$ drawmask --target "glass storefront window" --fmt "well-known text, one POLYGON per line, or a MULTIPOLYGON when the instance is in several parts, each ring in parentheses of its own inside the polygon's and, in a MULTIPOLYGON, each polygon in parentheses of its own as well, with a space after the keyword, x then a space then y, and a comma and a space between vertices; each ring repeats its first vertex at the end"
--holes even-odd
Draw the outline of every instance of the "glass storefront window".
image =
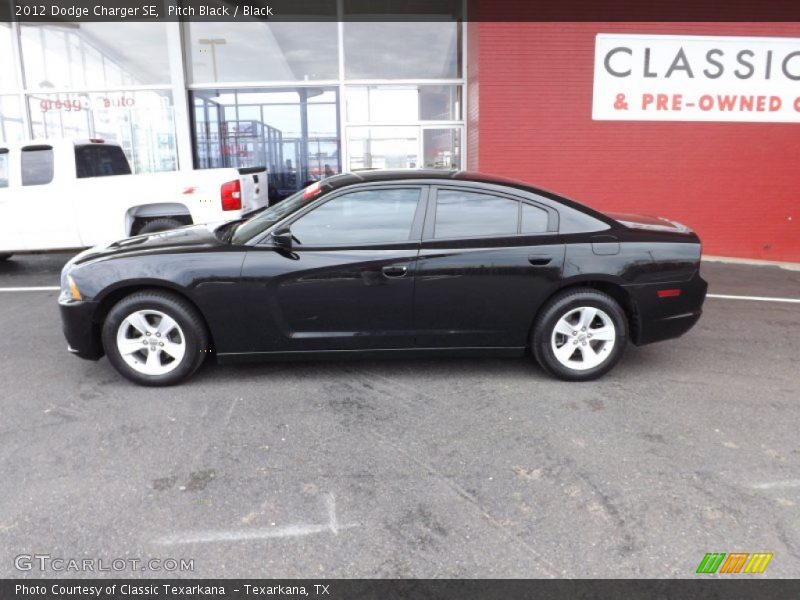
POLYGON ((34 138, 62 137, 73 138, 100 138, 118 142, 125 152, 135 173, 176 170, 177 166, 177 156, 172 98, 171 93, 165 90, 142 90, 123 92, 97 92, 54 94, 29 94, 28 101, 34 138))
POLYGON ((199 90, 192 93, 196 148, 195 160, 197 168, 264 166, 268 167, 270 194, 275 198, 284 198, 309 183, 340 172, 338 110, 338 94, 336 89, 313 87, 299 87, 290 89, 199 90))
POLYGON ((344 48, 345 78, 350 79, 433 79, 458 78, 462 77, 461 62, 460 24, 456 22, 345 22, 344 27, 344 48))
POLYGON ((177 146, 172 94, 186 82, 190 105, 194 166, 200 168, 224 166, 268 166, 272 195, 286 196, 308 183, 353 168, 458 168, 462 159, 463 118, 463 0, 427 0, 415 6, 422 22, 395 21, 391 5, 380 8, 371 0, 313 0, 318 14, 311 20, 250 20, 173 23, 100 22, 0 23, 0 141, 52 137, 104 137, 121 143, 136 173, 177 168, 177 146), (173 27, 182 29, 182 61, 188 80, 172 81, 173 27), (338 24, 339 9, 348 20, 338 24))
POLYGON ((61 89, 118 87, 139 85, 168 84, 170 79, 166 23, 64 23, 40 25, 22 24, 20 28, 23 64, 28 89, 61 89))
MULTIPOLYGON (((338 79, 338 51, 337 22, 294 22, 238 21, 232 30, 230 22, 193 22, 184 24, 188 76, 191 83, 244 82, 310 81, 338 79)), ((335 4, 331 3, 332 14, 335 15, 335 4)))
POLYGON ((0 142, 6 142, 22 140, 25 136, 21 102, 19 96, 7 95, 9 96, 0 96, 0 142))
POLYGON ((347 133, 350 170, 373 169, 405 169, 409 168, 450 169, 461 169, 461 126, 447 127, 401 126, 350 126, 347 133))
POLYGON ((389 127, 348 127, 349 168, 353 171, 364 169, 402 169, 419 167, 419 127, 413 126, 393 126, 389 127))
POLYGON ((410 122, 418 120, 418 104, 417 91, 413 86, 389 88, 370 86, 360 86, 356 87, 348 87, 346 91, 346 113, 348 122, 374 122, 387 121, 410 122))
POLYGON ((18 88, 17 68, 14 63, 12 49, 13 38, 10 24, 6 23, 0 23, 0 90, 14 90, 18 88))
POLYGON ((423 167, 433 169, 448 169, 455 170, 460 169, 461 159, 461 128, 423 128, 423 167))
POLYGON ((461 111, 461 98, 462 86, 421 86, 419 99, 420 115, 420 120, 459 120, 462 118, 461 111))
POLYGON ((461 116, 461 85, 404 85, 402 86, 347 86, 347 121, 352 122, 413 122, 421 120, 459 120, 461 116))

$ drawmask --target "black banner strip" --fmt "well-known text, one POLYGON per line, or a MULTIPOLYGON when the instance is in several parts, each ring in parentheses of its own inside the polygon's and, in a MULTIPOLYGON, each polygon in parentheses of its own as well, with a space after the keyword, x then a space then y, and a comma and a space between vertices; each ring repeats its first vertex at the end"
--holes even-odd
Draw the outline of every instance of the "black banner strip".
POLYGON ((14 20, 25 23, 66 22, 81 22, 240 21, 266 20, 273 21, 530 21, 584 21, 737 22, 800 21, 800 3, 796 0, 697 0, 693 1, 657 0, 634 2, 626 0, 312 0, 0 0, 0 22, 14 20))
POLYGON ((694 598, 729 600, 750 599, 768 600, 800 597, 800 581, 755 579, 749 576, 720 578, 713 576, 706 578, 671 580, 429 580, 400 579, 394 580, 157 580, 85 579, 39 580, 0 580, 0 597, 4 600, 110 600, 130 599, 143 600, 231 599, 240 600, 271 599, 294 600, 385 600, 392 599, 415 600, 438 600, 623 599, 675 599, 686 600, 694 598))

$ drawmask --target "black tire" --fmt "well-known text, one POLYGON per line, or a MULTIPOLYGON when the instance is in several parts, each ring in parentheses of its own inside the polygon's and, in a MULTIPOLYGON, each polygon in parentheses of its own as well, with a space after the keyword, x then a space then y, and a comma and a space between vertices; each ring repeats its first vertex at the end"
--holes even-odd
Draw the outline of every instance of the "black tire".
POLYGON ((157 218, 147 222, 138 230, 137 235, 146 234, 170 230, 182 227, 186 224, 172 218, 157 218))
POLYGON ((202 364, 209 351, 209 338, 203 318, 193 306, 177 295, 166 291, 154 290, 134 293, 117 302, 107 315, 102 328, 102 340, 105 352, 110 362, 120 374, 137 384, 148 386, 166 386, 176 384, 192 375, 202 364), (117 333, 123 321, 130 315, 138 310, 155 310, 163 313, 175 320, 182 331, 185 345, 185 352, 179 364, 166 374, 158 375, 151 375, 138 372, 124 360, 117 346, 117 333))
POLYGON ((5 254, 0 254, 0 261, 4 261, 10 258, 12 255, 11 253, 7 253, 5 254))
MULTIPOLYGON (((571 381, 586 381, 599 378, 613 368, 622 356, 628 337, 628 323, 625 313, 615 299, 606 294, 590 288, 575 288, 563 292, 553 297, 541 310, 534 326, 531 337, 531 349, 537 361, 547 373, 560 379, 571 381), (597 366, 583 370, 569 367, 561 363, 556 356, 551 343, 556 325, 562 317, 582 307, 591 307, 600 309, 609 317, 614 326, 616 337, 610 350, 605 349, 608 353, 597 366)), ((590 341, 580 337, 582 332, 577 330, 576 337, 567 339, 566 343, 573 344, 572 339, 576 340, 575 347, 582 358, 584 353, 579 349, 585 342, 593 344, 592 348, 598 348, 602 353, 604 342, 590 341)), ((566 336, 557 336, 562 340, 566 336)))

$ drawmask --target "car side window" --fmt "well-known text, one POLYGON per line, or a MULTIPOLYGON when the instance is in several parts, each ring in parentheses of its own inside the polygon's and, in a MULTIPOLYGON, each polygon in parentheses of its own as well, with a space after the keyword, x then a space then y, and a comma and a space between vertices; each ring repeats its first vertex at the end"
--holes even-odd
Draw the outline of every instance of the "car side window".
POLYGON ((548 231, 549 215, 545 210, 523 202, 521 213, 521 226, 520 230, 522 234, 531 233, 543 233, 548 231))
POLYGON ((394 189, 363 190, 343 194, 325 203, 299 218, 291 226, 291 232, 297 243, 308 246, 349 245, 404 242, 409 240, 415 215, 420 197, 420 188, 398 188, 394 189))
POLYGON ((519 202, 505 197, 476 192, 440 189, 437 194, 434 230, 434 238, 460 238, 505 235, 514 235, 518 234, 519 214, 519 202))
POLYGON ((52 181, 54 173, 54 158, 52 146, 36 146, 22 149, 21 158, 21 164, 22 186, 28 186, 43 185, 48 184, 52 181))
POLYGON ((9 186, 9 151, 5 148, 0 148, 0 188, 5 188, 9 186))

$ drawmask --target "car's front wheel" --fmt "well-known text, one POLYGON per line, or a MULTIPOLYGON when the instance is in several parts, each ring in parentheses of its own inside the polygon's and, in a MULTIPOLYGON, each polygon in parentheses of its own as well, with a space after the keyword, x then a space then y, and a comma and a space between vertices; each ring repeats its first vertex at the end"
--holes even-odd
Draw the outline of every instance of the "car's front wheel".
POLYGON ((615 299, 599 291, 587 288, 570 290, 556 296, 544 306, 534 328, 531 343, 533 352, 538 362, 548 373, 564 380, 583 381, 598 378, 610 370, 620 359, 628 336, 626 315, 615 299))
POLYGON ((135 293, 120 300, 110 311, 105 320, 102 331, 103 346, 110 362, 123 376, 138 384, 152 386, 172 385, 188 377, 198 369, 208 352, 208 336, 202 318, 190 304, 175 294, 155 290, 135 293))

